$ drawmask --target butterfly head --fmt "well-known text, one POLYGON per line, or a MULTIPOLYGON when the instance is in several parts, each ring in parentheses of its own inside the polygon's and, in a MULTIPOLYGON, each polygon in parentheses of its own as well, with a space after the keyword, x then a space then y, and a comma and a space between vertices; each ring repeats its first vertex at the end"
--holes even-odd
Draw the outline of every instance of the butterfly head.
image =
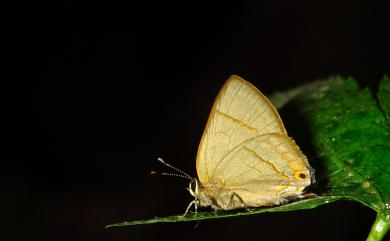
POLYGON ((198 206, 199 207, 213 206, 213 202, 212 201, 209 197, 210 196, 206 195, 205 189, 198 179, 196 178, 194 178, 190 181, 189 186, 187 189, 194 198, 193 203, 195 207, 195 209, 196 211, 198 206))

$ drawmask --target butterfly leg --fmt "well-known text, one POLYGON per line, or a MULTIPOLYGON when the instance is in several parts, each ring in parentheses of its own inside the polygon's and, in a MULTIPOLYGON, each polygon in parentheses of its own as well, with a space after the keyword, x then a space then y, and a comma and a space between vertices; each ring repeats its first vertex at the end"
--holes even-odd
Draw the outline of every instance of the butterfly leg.
POLYGON ((210 206, 211 206, 214 211, 214 213, 217 213, 217 210, 219 210, 223 209, 218 203, 214 197, 210 197, 211 201, 212 201, 210 206))
POLYGON ((231 207, 232 209, 237 208, 246 208, 247 206, 243 200, 237 193, 233 192, 231 196, 230 195, 230 199, 229 202, 228 207, 231 207), (238 201, 238 206, 237 204, 238 201))
POLYGON ((231 202, 232 202, 234 198, 238 198, 237 199, 240 203, 241 204, 241 208, 245 208, 248 212, 253 212, 257 209, 249 207, 237 193, 233 192, 231 199, 230 203, 231 202))
POLYGON ((198 203, 197 205, 197 200, 194 200, 190 202, 186 209, 185 213, 182 215, 179 216, 181 217, 185 217, 189 211, 193 204, 195 207, 195 214, 197 213, 198 203))
POLYGON ((238 194, 234 193, 232 194, 235 195, 242 205, 242 208, 244 208, 249 212, 253 212, 257 209, 249 207, 238 194))

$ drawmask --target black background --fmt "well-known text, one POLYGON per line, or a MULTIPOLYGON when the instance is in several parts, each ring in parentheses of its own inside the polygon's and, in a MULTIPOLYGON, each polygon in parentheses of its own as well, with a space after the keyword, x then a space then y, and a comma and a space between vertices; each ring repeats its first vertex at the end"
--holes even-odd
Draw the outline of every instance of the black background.
POLYGON ((81 3, 74 1, 31 3, 2 10, 6 27, 1 33, 1 48, 3 63, 1 69, 2 91, 2 165, 0 171, 1 240, 205 240, 364 240, 375 217, 374 212, 358 204, 346 202, 339 202, 311 210, 288 213, 276 213, 229 219, 203 221, 193 230, 195 223, 162 224, 105 230, 104 225, 124 221, 182 213, 192 198, 185 189, 188 180, 149 175, 150 170, 165 170, 155 159, 159 156, 195 177, 196 150, 214 98, 229 75, 237 74, 249 80, 266 94, 335 74, 354 77, 364 86, 375 88, 381 77, 390 71, 388 26, 385 7, 372 1, 362 2, 350 1, 297 3, 296 1, 206 2, 201 1, 124 3, 104 2, 81 3))

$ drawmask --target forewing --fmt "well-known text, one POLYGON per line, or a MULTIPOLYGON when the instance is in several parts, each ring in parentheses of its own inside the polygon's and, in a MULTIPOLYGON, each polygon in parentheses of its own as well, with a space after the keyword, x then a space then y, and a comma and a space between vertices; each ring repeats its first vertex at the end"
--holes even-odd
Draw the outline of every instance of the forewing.
POLYGON ((286 134, 285 129, 276 110, 267 98, 257 89, 253 85, 237 76, 231 76, 227 81, 219 93, 215 101, 199 146, 197 157, 197 172, 201 183, 206 184, 211 180, 213 172, 218 164, 230 151, 244 142, 252 138, 269 133, 275 133, 286 134))

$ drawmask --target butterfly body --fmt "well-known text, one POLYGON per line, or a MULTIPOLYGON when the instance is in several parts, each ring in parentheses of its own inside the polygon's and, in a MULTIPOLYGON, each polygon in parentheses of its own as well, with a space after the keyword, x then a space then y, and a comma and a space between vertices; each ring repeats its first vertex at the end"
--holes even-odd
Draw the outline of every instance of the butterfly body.
POLYGON ((314 180, 314 171, 310 166, 305 156, 293 140, 288 135, 276 110, 268 99, 255 87, 241 78, 233 75, 228 80, 222 88, 214 103, 199 146, 196 163, 198 178, 194 181, 194 185, 190 184, 190 192, 196 199, 191 203, 200 206, 210 206, 216 210, 228 210, 281 204, 289 200, 301 197, 304 191, 314 180))

